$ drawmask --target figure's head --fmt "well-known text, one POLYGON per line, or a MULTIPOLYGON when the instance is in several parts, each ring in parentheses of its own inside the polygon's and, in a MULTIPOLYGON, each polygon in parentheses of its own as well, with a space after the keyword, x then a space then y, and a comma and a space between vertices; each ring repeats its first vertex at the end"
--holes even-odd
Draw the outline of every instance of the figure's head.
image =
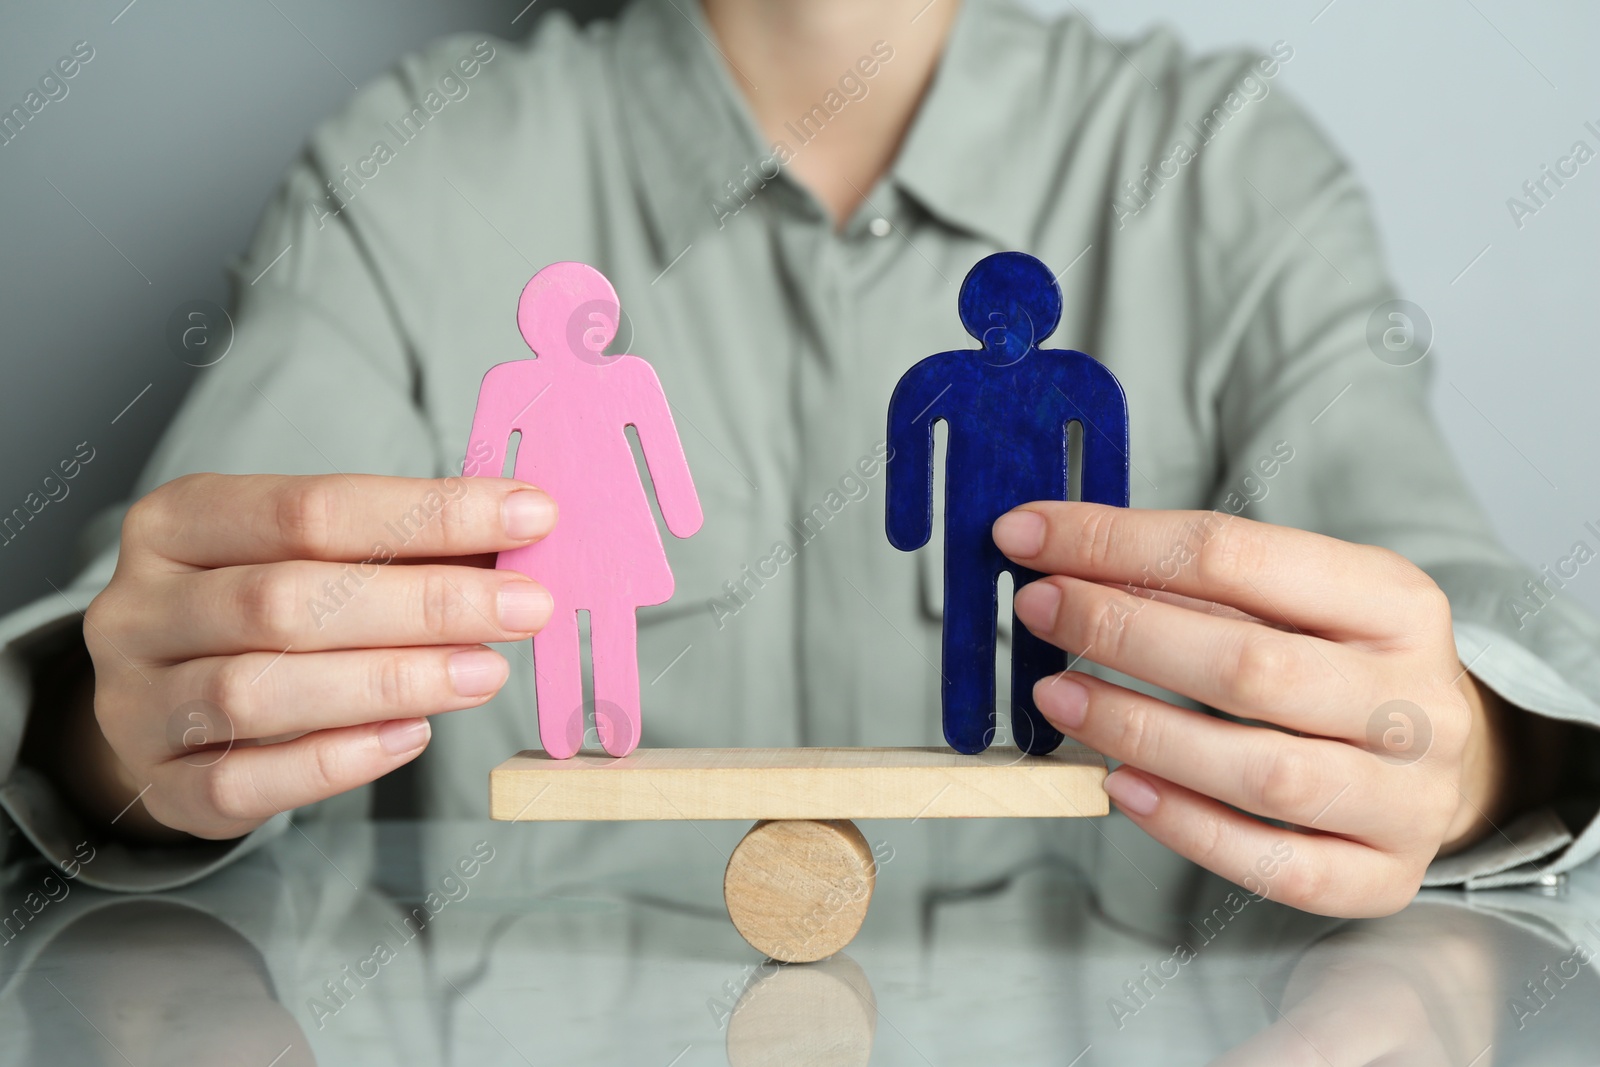
POLYGON ((964 328, 1001 362, 1014 362, 1046 339, 1056 329, 1062 310, 1062 296, 1057 282, 1045 264, 1028 254, 1013 251, 993 254, 981 260, 966 275, 959 294, 959 312, 964 328))
POLYGON ((539 359, 560 359, 569 355, 585 362, 603 364, 611 359, 603 353, 616 335, 621 314, 618 298, 610 282, 596 269, 579 262, 559 262, 543 268, 527 283, 521 295, 518 310, 518 325, 525 340, 539 359))

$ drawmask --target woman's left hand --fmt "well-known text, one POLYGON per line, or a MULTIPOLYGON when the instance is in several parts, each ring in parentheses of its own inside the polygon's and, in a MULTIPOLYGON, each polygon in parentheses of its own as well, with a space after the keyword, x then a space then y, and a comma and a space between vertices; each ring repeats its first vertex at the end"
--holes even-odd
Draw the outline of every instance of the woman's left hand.
POLYGON ((1489 833, 1505 801, 1509 766, 1503 728, 1509 708, 1472 678, 1457 659, 1448 598, 1424 572, 1392 551, 1212 512, 1136 510, 1081 503, 1036 502, 1007 513, 994 524, 994 541, 1011 560, 1048 575, 1016 591, 1016 617, 1038 636, 1076 655, 1234 716, 1239 722, 1188 709, 1073 670, 1045 678, 1034 689, 1040 712, 1070 737, 1124 764, 1106 778, 1106 791, 1126 815, 1166 846, 1257 894, 1329 916, 1374 916, 1396 912, 1413 898, 1431 859, 1489 833))

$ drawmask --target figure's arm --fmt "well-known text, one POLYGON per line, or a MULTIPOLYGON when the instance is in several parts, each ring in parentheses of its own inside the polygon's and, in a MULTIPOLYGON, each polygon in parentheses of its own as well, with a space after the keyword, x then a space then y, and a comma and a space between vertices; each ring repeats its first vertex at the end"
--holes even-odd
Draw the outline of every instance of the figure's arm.
POLYGON ((499 477, 503 471, 510 434, 519 427, 511 425, 517 408, 512 406, 515 401, 518 407, 528 407, 526 399, 519 401, 514 387, 513 363, 503 363, 493 367, 485 374, 481 386, 462 472, 464 476, 499 477))
POLYGON ((931 373, 933 356, 915 365, 902 376, 889 403, 887 438, 889 456, 886 466, 886 533, 891 545, 906 552, 926 545, 931 535, 933 478, 933 426, 942 416, 941 398, 949 383, 933 388, 941 380, 931 373))
POLYGON ((635 427, 663 517, 669 531, 680 539, 690 537, 701 528, 703 513, 671 411, 654 368, 642 358, 630 357, 629 374, 623 381, 625 410, 629 412, 628 422, 635 427))
POLYGON ((1089 356, 1075 353, 1080 362, 1075 388, 1070 391, 1065 422, 1076 420, 1082 422, 1081 498, 1085 501, 1127 507, 1130 499, 1130 463, 1127 401, 1120 383, 1109 369, 1089 356))

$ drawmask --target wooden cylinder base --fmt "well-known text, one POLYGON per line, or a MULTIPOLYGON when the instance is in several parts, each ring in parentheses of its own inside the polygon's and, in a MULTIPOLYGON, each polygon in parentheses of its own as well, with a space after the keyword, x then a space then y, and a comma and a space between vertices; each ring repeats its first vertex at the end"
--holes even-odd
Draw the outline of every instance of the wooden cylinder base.
POLYGON ((861 928, 875 885, 876 866, 869 844, 850 820, 771 820, 758 822, 736 846, 724 875, 724 895, 731 921, 748 944, 775 960, 788 963, 812 962, 833 955, 850 942, 861 928))

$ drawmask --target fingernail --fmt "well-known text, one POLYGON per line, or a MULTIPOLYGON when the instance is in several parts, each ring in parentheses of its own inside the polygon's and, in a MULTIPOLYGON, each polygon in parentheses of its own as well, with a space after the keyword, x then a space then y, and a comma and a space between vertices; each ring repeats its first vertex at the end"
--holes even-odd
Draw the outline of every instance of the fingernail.
POLYGON ((553 606, 552 598, 542 586, 532 581, 508 581, 501 588, 498 598, 497 610, 500 623, 505 630, 513 632, 530 633, 540 630, 548 619, 553 606))
POLYGON ((992 532, 993 540, 1003 553, 1014 558, 1032 558, 1042 550, 1046 534, 1046 524, 1043 518, 1035 512, 1024 510, 1013 510, 1003 515, 995 522, 992 532))
POLYGON ((502 509, 503 522, 507 536, 514 540, 530 540, 547 534, 554 525, 556 510, 553 500, 543 492, 532 489, 516 490, 505 499, 502 509))
POLYGON ((1154 812, 1159 800, 1159 795, 1155 788, 1143 777, 1119 767, 1104 779, 1104 788, 1109 797, 1121 807, 1134 814, 1146 816, 1154 812))
POLYGON ((392 755, 401 755, 416 751, 426 744, 431 734, 431 727, 428 720, 421 718, 386 721, 378 728, 378 738, 384 751, 392 755))
POLYGON ((1034 690, 1035 701, 1043 715, 1061 730, 1070 731, 1080 728, 1085 720, 1088 700, 1088 691, 1084 685, 1068 676, 1063 674, 1039 681, 1034 690))
POLYGON ((1013 602, 1014 612, 1021 622, 1035 632, 1053 631, 1061 599, 1061 592, 1054 583, 1047 580, 1031 582, 1015 593, 1013 602))
POLYGON ((472 649, 455 652, 448 660, 448 670, 453 688, 458 695, 464 697, 478 697, 496 692, 503 684, 509 674, 509 667, 505 659, 496 652, 486 649, 472 649))

